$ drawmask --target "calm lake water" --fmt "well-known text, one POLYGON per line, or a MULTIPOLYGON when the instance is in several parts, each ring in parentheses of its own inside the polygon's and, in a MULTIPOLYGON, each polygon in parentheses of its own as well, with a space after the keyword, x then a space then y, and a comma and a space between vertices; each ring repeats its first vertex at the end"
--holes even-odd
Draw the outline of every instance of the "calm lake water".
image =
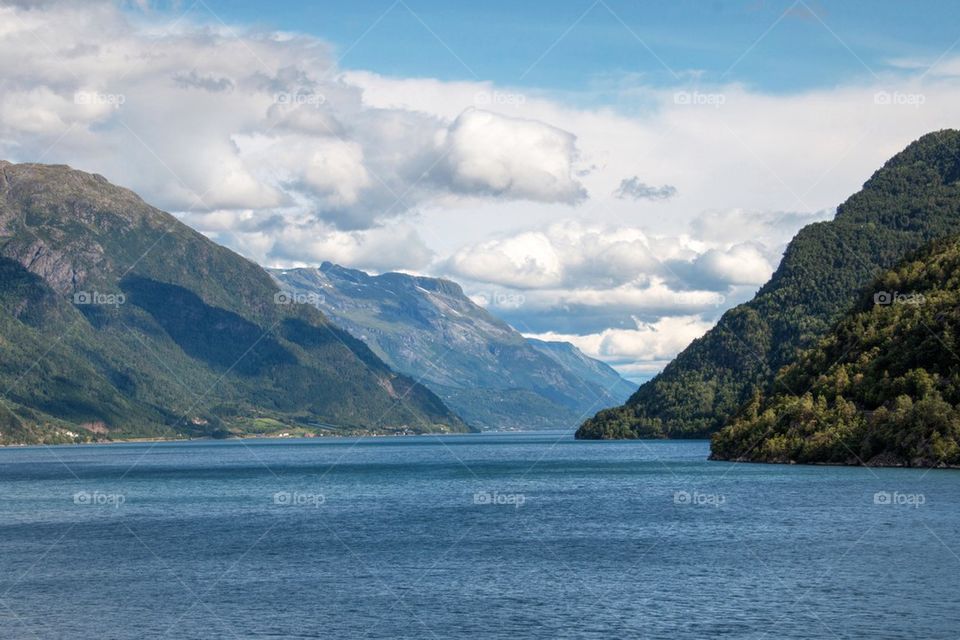
POLYGON ((0 637, 7 638, 707 638, 957 638, 960 633, 960 472, 753 465, 707 462, 707 442, 580 442, 556 433, 364 439, 262 440, 0 449, 0 637))

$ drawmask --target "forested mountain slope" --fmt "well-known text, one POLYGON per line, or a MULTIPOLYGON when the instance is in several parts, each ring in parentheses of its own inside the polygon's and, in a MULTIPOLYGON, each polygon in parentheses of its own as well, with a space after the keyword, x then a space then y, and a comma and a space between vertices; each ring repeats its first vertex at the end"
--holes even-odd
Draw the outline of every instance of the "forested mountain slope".
POLYGON ((757 395, 712 441, 713 458, 773 462, 827 463, 918 466, 960 466, 960 246, 960 238, 937 241, 879 279, 860 301, 817 346, 805 352, 798 361, 782 370, 772 393, 757 395))
POLYGON ((331 324, 317 309, 276 299, 279 290, 265 270, 210 240, 102 177, 60 166, 0 163, 0 443, 77 441, 138 436, 170 437, 264 433, 290 429, 352 433, 465 430, 465 425, 431 391, 392 371, 361 342, 331 324))
POLYGON ((808 225, 789 243, 778 269, 752 300, 726 312, 716 326, 678 355, 658 376, 641 386, 625 405, 600 412, 581 426, 576 435, 581 438, 675 437, 706 437, 719 429, 757 390, 767 389, 779 369, 794 360, 802 349, 812 346, 844 311, 852 306, 865 286, 926 241, 960 231, 960 131, 945 130, 925 135, 890 160, 869 179, 862 188, 839 207, 834 220, 808 225))

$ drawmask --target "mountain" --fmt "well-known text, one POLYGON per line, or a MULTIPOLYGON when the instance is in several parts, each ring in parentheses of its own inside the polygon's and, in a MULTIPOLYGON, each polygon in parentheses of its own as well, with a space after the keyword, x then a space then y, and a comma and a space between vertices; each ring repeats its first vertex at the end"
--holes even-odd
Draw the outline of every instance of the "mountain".
POLYGON ((820 343, 778 374, 776 392, 760 393, 712 441, 712 458, 754 461, 915 466, 960 466, 960 249, 960 238, 937 241, 879 279, 854 309, 846 314, 820 343))
POLYGON ((105 178, 59 166, 0 162, 0 429, 0 442, 64 442, 135 437, 225 436, 235 434, 287 432, 380 433, 467 430, 466 426, 429 389, 393 372, 361 342, 335 326, 310 305, 288 304, 265 270, 199 234, 166 213, 147 205, 133 192, 111 185, 105 178))
POLYGON ((322 309, 333 321, 364 342, 390 366, 421 381, 470 424, 486 429, 575 428, 581 420, 600 407, 623 401, 635 388, 608 366, 585 356, 570 344, 530 341, 465 296, 460 286, 447 280, 390 273, 374 276, 326 262, 317 269, 271 270, 272 274, 293 299, 312 302, 322 309))
POLYGON ((554 359, 567 370, 572 372, 581 379, 611 391, 607 395, 612 398, 619 397, 626 399, 636 390, 636 384, 623 379, 613 368, 599 360, 589 357, 572 344, 568 342, 554 341, 545 341, 527 337, 528 344, 539 351, 554 359))
POLYGON ((767 388, 780 368, 794 360, 802 349, 812 346, 857 299, 861 290, 880 274, 927 241, 960 230, 960 131, 945 130, 925 135, 890 160, 867 181, 861 190, 840 206, 833 221, 812 224, 802 229, 788 246, 776 272, 751 301, 727 311, 714 328, 683 351, 658 376, 641 386, 624 406, 604 410, 583 424, 576 434, 581 438, 673 437, 705 437, 718 430, 759 389, 767 388))

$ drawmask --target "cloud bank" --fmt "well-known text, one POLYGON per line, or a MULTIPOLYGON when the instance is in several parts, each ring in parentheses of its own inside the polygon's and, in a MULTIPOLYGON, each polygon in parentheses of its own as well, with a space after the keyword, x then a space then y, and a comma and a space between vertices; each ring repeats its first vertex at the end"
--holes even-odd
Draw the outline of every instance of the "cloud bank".
MULTIPOLYGON (((363 89, 343 79, 325 42, 305 35, 248 31, 211 20, 207 25, 184 20, 165 25, 136 23, 114 3, 59 2, 35 7, 0 5, 0 84, 0 156, 11 160, 67 162, 132 188, 158 207, 186 214, 193 223, 217 219, 220 230, 234 229, 253 235, 236 244, 259 250, 255 257, 263 261, 320 260, 336 257, 374 258, 364 266, 384 265, 385 226, 427 204, 460 198, 491 201, 521 200, 574 206, 587 196, 576 175, 577 141, 573 134, 535 119, 496 114, 466 105, 454 119, 401 108, 373 108, 363 103, 363 89)), ((419 268, 425 264, 424 246, 410 227, 394 237, 391 267, 419 268)))

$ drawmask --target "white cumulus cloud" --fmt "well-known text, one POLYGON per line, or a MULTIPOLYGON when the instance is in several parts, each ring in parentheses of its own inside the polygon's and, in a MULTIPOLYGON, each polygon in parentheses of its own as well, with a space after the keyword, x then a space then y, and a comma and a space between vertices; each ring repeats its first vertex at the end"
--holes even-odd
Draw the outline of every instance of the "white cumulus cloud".
POLYGON ((713 323, 704 320, 698 316, 677 316, 663 318, 654 322, 645 322, 635 319, 636 327, 629 329, 607 329, 597 333, 582 335, 551 332, 526 335, 536 339, 571 342, 586 354, 615 366, 626 376, 636 380, 641 380, 660 370, 675 354, 712 327, 713 323))
POLYGON ((443 136, 443 144, 447 167, 453 184, 469 193, 476 192, 547 202, 575 203, 584 199, 586 194, 582 186, 573 176, 576 156, 575 138, 572 134, 538 121, 504 116, 496 113, 470 108, 458 117, 443 136))

